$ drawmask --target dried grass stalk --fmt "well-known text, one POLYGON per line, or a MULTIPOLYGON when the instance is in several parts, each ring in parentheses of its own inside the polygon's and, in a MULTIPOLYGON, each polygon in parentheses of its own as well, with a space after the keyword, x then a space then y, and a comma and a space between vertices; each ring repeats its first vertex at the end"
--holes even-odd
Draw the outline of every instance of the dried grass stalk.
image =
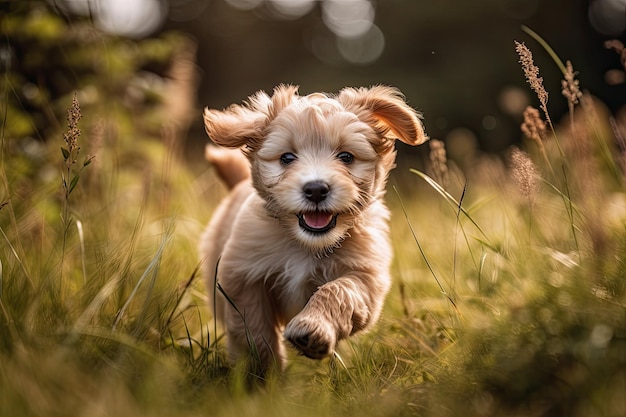
POLYGON ((522 133, 527 137, 537 144, 540 148, 544 148, 543 142, 546 137, 546 125, 540 115, 539 110, 531 106, 527 106, 523 113, 523 122, 521 126, 522 133))
POLYGON ((548 97, 548 93, 543 85, 543 79, 539 75, 539 68, 534 63, 532 52, 522 43, 515 41, 516 50, 520 58, 520 63, 524 72, 527 81, 536 94, 541 104, 541 108, 548 119, 549 117, 547 107, 548 97))
POLYGON ((619 165, 621 169, 622 177, 622 183, 624 186, 624 180, 626 180, 626 129, 623 129, 614 117, 610 117, 609 120, 610 126, 616 140, 616 145, 619 153, 618 158, 619 165))
POLYGON ((444 142, 432 138, 429 142, 430 149, 429 160, 429 168, 431 175, 439 184, 445 188, 447 188, 449 181, 449 176, 447 162, 447 156, 444 142))
MULTIPOLYGON (((79 178, 79 174, 81 170, 92 162, 94 156, 88 155, 84 160, 81 167, 76 172, 72 168, 76 163, 81 149, 78 143, 78 139, 82 132, 78 127, 78 123, 82 116, 79 102, 76 93, 73 98, 71 106, 67 109, 67 122, 68 130, 63 134, 64 138, 65 146, 60 148, 64 159, 64 171, 62 174, 62 182, 64 195, 66 200, 77 185, 79 178)), ((64 221, 69 219, 64 216, 64 221)))
POLYGON ((522 151, 518 148, 514 147, 511 153, 512 177, 521 195, 532 205, 538 190, 539 183, 538 178, 539 178, 538 171, 528 154, 522 151))
POLYGON ((566 69, 562 83, 562 93, 564 97, 568 100, 568 105, 570 106, 570 110, 578 103, 583 94, 580 90, 579 81, 575 77, 577 73, 574 72, 572 63, 568 60, 566 63, 566 69))
POLYGON ((66 147, 63 153, 67 167, 70 168, 75 163, 81 148, 78 145, 78 139, 81 134, 81 131, 78 127, 78 123, 82 116, 79 102, 76 93, 73 98, 71 106, 67 109, 67 122, 68 130, 64 134, 64 139, 66 147))
POLYGON ((541 155, 547 165, 551 170, 551 165, 548 158, 544 143, 547 131, 546 122, 541 118, 539 110, 529 105, 523 112, 523 122, 521 126, 521 130, 523 134, 537 145, 541 155))

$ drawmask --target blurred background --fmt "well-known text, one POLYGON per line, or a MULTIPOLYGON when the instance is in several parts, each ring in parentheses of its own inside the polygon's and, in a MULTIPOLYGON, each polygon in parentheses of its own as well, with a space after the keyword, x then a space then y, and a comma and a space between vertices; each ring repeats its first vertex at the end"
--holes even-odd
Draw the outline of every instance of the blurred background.
POLYGON ((522 138, 519 127, 525 105, 538 103, 527 86, 514 47, 514 40, 524 42, 533 52, 548 91, 550 112, 556 121, 568 110, 560 91, 561 71, 543 48, 521 28, 523 24, 542 36, 563 61, 571 59, 582 88, 600 99, 613 114, 626 105, 626 86, 620 56, 603 45, 606 40, 624 38, 626 19, 626 0, 380 0, 36 0, 0 1, 3 37, 0 49, 0 65, 10 88, 5 89, 6 135, 41 140, 48 130, 62 127, 69 94, 79 90, 82 106, 104 101, 107 106, 120 106, 133 113, 132 123, 182 142, 188 156, 198 158, 206 141, 200 116, 202 107, 222 108, 240 102, 257 90, 269 91, 279 83, 298 84, 302 94, 318 91, 335 92, 345 86, 365 86, 382 83, 396 86, 403 91, 411 105, 423 113, 428 135, 445 141, 452 158, 472 147, 497 154, 522 138))
POLYGON ((137 416, 254 415, 335 415, 626 416, 626 365, 626 101, 625 0, 0 0, 0 416, 137 416), (271 91, 278 83, 298 84, 302 95, 316 91, 336 92, 345 86, 394 85, 406 95, 408 103, 423 113, 427 135, 440 140, 415 148, 399 143, 399 167, 390 179, 398 194, 391 195, 394 287, 381 328, 340 352, 344 359, 313 367, 307 362, 296 363, 287 378, 278 377, 252 396, 242 368, 226 369, 221 341, 199 272, 198 238, 225 190, 204 158, 203 106, 221 109, 259 90, 271 91), (519 128, 526 105, 540 107, 519 63, 514 41, 523 42, 531 49, 549 96, 547 107, 557 135, 525 141, 519 128), (564 62, 570 59, 581 88, 597 99, 583 101, 570 112, 561 91, 563 74, 544 46, 523 27, 533 29, 564 62))

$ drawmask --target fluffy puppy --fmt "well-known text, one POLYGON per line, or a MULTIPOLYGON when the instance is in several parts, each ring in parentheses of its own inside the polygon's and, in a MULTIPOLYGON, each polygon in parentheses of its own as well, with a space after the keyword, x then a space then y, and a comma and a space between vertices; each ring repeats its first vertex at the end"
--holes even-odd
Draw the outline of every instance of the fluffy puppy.
POLYGON ((333 353, 339 341, 370 326, 377 320, 390 285, 389 267, 392 255, 388 235, 389 212, 383 201, 388 174, 395 164, 395 138, 414 146, 426 141, 419 115, 406 104, 400 92, 392 87, 344 88, 336 95, 316 93, 300 97, 295 86, 281 85, 270 95, 259 91, 242 105, 234 105, 224 110, 205 109, 204 120, 208 136, 219 146, 242 149, 237 154, 209 145, 206 155, 232 190, 220 204, 202 237, 200 248, 205 277, 219 318, 226 328, 228 352, 232 360, 255 358, 255 372, 263 373, 273 366, 284 368, 286 354, 283 339, 309 358, 320 359, 333 353), (222 290, 215 293, 217 282, 222 290))

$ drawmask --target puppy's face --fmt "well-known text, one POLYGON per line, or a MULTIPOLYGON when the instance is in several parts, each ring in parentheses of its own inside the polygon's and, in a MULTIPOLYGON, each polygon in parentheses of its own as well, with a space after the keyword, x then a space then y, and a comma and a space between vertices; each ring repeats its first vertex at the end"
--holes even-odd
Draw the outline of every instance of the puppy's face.
MULTIPOLYGON (((377 141, 377 135, 373 128, 346 109, 337 101, 321 95, 313 95, 296 99, 276 116, 268 125, 265 138, 256 151, 251 154, 255 187, 267 202, 267 209, 293 237, 306 246, 317 251, 326 250, 338 244, 357 220, 360 213, 380 191, 381 183, 385 178, 379 178, 391 168, 382 162, 393 162, 378 153, 374 146, 377 141)), ((394 148, 388 147, 387 153, 394 148)))
POLYGON ((393 144, 396 137, 410 144, 420 144, 426 139, 416 113, 405 104, 396 90, 386 87, 375 87, 371 89, 345 89, 336 97, 319 94, 298 96, 294 87, 280 86, 271 98, 263 93, 256 93, 245 106, 234 106, 222 112, 205 110, 205 124, 210 137, 218 144, 234 147, 244 146, 251 163, 254 186, 265 201, 267 211, 291 237, 316 253, 323 253, 337 246, 348 234, 350 229, 357 223, 362 212, 371 202, 383 195, 388 172, 394 165, 395 153, 393 144))

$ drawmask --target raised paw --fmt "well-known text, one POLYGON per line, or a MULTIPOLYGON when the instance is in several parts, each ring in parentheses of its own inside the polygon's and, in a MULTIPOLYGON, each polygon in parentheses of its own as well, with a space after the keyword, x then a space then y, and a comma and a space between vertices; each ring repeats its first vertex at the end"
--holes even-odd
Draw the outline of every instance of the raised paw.
POLYGON ((297 315, 287 324, 284 334, 285 338, 298 350, 304 355, 312 359, 321 359, 333 353, 335 348, 336 340, 335 332, 332 326, 325 320, 318 317, 312 317, 304 315, 297 315))

